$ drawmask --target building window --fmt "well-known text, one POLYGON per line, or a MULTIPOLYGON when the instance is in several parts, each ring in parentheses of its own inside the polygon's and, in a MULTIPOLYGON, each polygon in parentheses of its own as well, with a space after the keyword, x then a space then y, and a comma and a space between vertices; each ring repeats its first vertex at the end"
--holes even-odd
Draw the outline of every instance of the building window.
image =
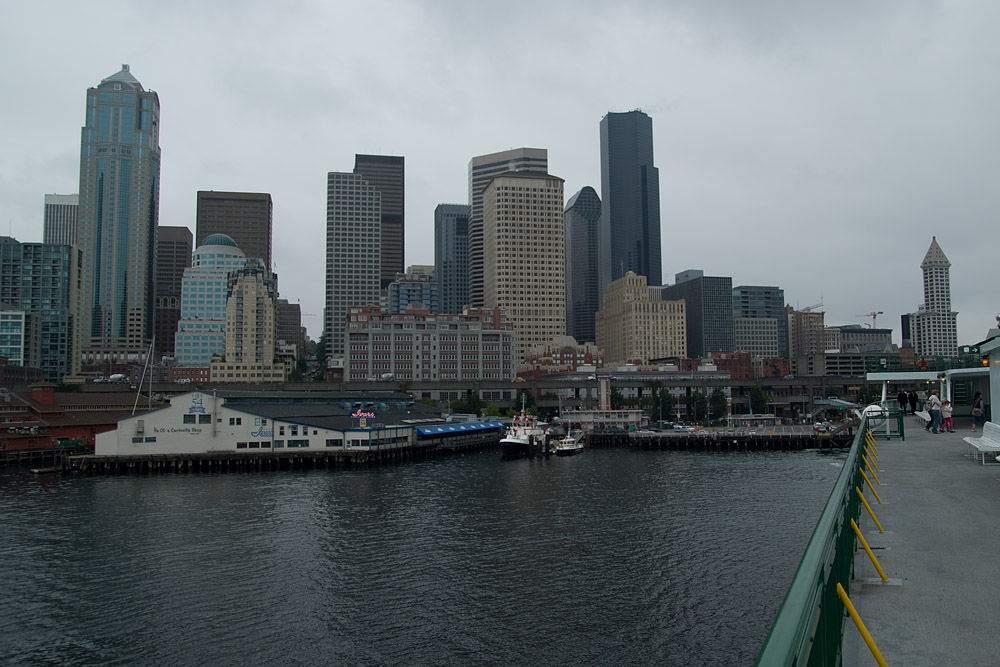
POLYGON ((205 414, 201 414, 203 415, 198 415, 198 424, 211 424, 211 415, 205 414))
POLYGON ((194 424, 196 421, 196 415, 192 414, 184 414, 183 417, 183 424, 194 424))

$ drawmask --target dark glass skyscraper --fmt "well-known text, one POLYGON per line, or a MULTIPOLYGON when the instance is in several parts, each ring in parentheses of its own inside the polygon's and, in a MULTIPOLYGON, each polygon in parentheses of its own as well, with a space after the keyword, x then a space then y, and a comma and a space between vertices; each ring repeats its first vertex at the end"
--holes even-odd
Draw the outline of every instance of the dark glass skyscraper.
POLYGON ((172 356, 174 352, 176 331, 181 312, 182 284, 185 270, 191 266, 192 254, 192 235, 189 228, 176 226, 159 226, 157 237, 156 262, 156 301, 154 358, 158 360, 166 355, 172 356))
POLYGON ((469 206, 462 204, 439 204, 435 209, 434 221, 435 237, 435 270, 438 287, 439 313, 457 314, 462 312, 463 307, 469 305, 469 270, 468 245, 469 206))
POLYGON ((601 201, 593 187, 586 186, 569 199, 565 207, 564 216, 566 243, 566 306, 567 334, 575 337, 579 343, 596 341, 595 316, 600 307, 600 287, 596 270, 598 263, 598 239, 601 217, 601 201))
POLYGON ((202 245, 206 238, 216 234, 224 234, 230 237, 244 253, 247 258, 259 258, 268 270, 272 270, 273 204, 270 193, 197 191, 197 198, 195 247, 202 245))
POLYGON ((653 164, 652 119, 640 110, 622 113, 608 113, 600 122, 602 209, 599 242, 599 282, 602 295, 612 281, 622 277, 630 270, 646 277, 650 286, 662 285, 660 233, 659 185, 658 170, 653 164))
POLYGON ((87 91, 85 124, 82 129, 77 242, 83 254, 83 275, 80 303, 84 364, 141 363, 145 358, 154 329, 154 258, 159 196, 160 152, 158 141, 159 127, 159 101, 156 92, 146 90, 129 71, 127 64, 122 69, 87 91))
POLYGON ((363 176, 365 181, 381 195, 381 264, 380 287, 383 291, 396 279, 396 273, 404 273, 404 257, 405 253, 404 236, 405 229, 404 212, 405 199, 404 184, 405 173, 403 156, 370 155, 356 154, 354 173, 363 176))
POLYGON ((676 285, 662 287, 661 298, 666 301, 684 300, 686 304, 687 349, 689 358, 697 358, 710 356, 712 352, 734 352, 733 291, 731 277, 711 277, 703 276, 701 271, 690 270, 676 275, 676 285))

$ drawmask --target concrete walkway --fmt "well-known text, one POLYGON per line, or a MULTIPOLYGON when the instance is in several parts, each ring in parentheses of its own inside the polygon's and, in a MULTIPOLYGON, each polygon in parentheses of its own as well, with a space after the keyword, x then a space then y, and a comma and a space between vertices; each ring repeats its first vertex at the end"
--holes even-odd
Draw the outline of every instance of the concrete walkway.
MULTIPOLYGON (((849 596, 889 666, 952 665, 994 667, 1000 665, 1000 465, 981 465, 966 457, 968 446, 961 438, 972 435, 970 419, 957 420, 955 433, 935 435, 925 432, 916 417, 906 417, 906 440, 878 440, 879 485, 874 488, 884 502, 878 504, 869 490, 864 492, 885 532, 881 534, 863 506, 859 526, 890 580, 890 585, 879 584, 880 577, 859 543, 854 576, 849 596)), ((866 667, 877 664, 850 618, 846 621, 844 665, 866 667)))

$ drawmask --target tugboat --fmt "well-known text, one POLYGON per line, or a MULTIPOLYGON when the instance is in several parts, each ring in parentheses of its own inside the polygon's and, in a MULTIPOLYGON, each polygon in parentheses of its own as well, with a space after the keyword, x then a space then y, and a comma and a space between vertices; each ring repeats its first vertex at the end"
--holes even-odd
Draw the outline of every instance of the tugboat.
POLYGON ((500 444, 504 458, 515 458, 533 455, 537 447, 544 445, 548 428, 547 424, 539 422, 536 417, 528 414, 522 405, 522 411, 515 416, 508 428, 505 437, 501 439, 500 444))

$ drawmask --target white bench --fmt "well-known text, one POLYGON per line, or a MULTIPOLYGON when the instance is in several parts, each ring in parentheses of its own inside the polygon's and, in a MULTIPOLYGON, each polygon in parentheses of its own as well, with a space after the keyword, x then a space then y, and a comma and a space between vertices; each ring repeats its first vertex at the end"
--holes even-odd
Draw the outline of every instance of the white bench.
POLYGON ((970 455, 982 464, 986 464, 986 459, 989 454, 991 459, 1000 453, 1000 425, 992 422, 986 422, 983 427, 981 437, 964 437, 963 439, 970 447, 970 455))

